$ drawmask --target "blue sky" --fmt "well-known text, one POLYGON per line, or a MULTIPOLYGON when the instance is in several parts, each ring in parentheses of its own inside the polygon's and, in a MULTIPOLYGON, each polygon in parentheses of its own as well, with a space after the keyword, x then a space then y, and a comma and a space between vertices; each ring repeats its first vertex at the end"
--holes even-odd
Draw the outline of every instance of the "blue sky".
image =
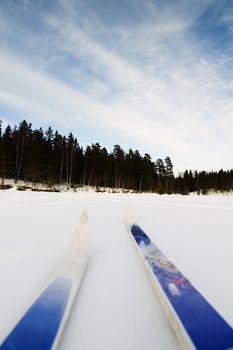
POLYGON ((46 128, 50 125, 61 132, 67 134, 72 131, 82 145, 99 142, 110 150, 114 144, 119 144, 126 150, 130 147, 137 149, 143 154, 147 152, 155 159, 169 155, 172 159, 177 171, 185 168, 214 170, 222 168, 232 168, 233 149, 233 1, 219 0, 139 0, 39 0, 0 0, 0 114, 4 124, 15 124, 24 119, 32 122, 33 126, 46 128))

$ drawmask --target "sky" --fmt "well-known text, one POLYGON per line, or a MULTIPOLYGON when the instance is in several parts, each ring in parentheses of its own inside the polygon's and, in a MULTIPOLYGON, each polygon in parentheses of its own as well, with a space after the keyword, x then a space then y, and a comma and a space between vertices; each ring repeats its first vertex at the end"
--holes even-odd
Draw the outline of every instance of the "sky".
POLYGON ((187 169, 207 170, 232 169, 233 153, 233 4, 230 0, 45 0, 0 0, 0 115, 4 125, 14 125, 25 119, 32 123, 33 129, 42 126, 45 131, 49 125, 63 134, 73 133, 78 139, 80 146, 98 142, 110 151, 115 144, 119 144, 124 149, 137 149, 142 154, 149 153, 153 160, 170 156, 177 172, 187 169))

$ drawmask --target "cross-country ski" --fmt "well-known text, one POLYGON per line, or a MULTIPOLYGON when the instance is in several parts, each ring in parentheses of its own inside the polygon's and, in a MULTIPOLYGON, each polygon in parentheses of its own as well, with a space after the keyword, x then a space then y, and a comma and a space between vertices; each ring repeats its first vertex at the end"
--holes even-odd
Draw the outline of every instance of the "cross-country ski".
POLYGON ((168 319, 170 325, 177 339, 180 348, 184 350, 225 350, 233 349, 233 329, 194 287, 189 281, 167 258, 150 239, 146 233, 131 219, 126 219, 126 223, 131 236, 142 259, 151 281, 168 319))
POLYGON ((88 238, 89 234, 87 213, 85 210, 81 215, 79 224, 74 234, 66 252, 64 259, 57 268, 54 274, 44 289, 35 300, 3 342, 0 348, 2 350, 55 350, 61 337, 63 330, 68 318, 85 270, 87 260, 88 244, 88 238))

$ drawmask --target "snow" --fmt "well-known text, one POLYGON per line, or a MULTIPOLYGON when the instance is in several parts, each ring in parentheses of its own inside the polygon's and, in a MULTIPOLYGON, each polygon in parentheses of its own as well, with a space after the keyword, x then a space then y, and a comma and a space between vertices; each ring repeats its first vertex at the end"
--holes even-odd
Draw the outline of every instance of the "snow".
POLYGON ((145 349, 178 350, 175 339, 169 327, 136 251, 123 222, 124 210, 130 205, 139 224, 158 246, 233 327, 233 280, 232 276, 233 256, 232 252, 233 240, 232 224, 233 220, 233 196, 162 196, 150 194, 119 194, 78 192, 70 193, 20 192, 13 189, 0 192, 0 274, 1 278, 0 301, 0 342, 45 283, 62 257, 83 209, 87 207, 90 223, 90 247, 87 271, 76 300, 72 314, 58 350, 138 350, 145 349))

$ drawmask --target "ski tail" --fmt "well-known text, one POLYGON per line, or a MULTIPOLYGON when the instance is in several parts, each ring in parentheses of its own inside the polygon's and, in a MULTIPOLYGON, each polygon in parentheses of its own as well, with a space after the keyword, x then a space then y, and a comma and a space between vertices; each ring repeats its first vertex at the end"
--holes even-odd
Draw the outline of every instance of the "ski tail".
POLYGON ((21 350, 55 350, 61 338, 65 326, 72 309, 73 304, 84 274, 87 261, 89 228, 88 221, 88 217, 86 211, 81 215, 79 224, 66 251, 64 258, 56 269, 53 275, 43 290, 37 297, 13 329, 5 339, 0 347, 0 350, 8 350, 12 349, 21 350))
POLYGON ((147 271, 151 282, 169 322, 181 350, 228 350, 233 349, 233 329, 222 317, 195 288, 190 282, 168 259, 151 240, 148 235, 144 232, 131 216, 125 215, 125 222, 132 239, 147 271))

